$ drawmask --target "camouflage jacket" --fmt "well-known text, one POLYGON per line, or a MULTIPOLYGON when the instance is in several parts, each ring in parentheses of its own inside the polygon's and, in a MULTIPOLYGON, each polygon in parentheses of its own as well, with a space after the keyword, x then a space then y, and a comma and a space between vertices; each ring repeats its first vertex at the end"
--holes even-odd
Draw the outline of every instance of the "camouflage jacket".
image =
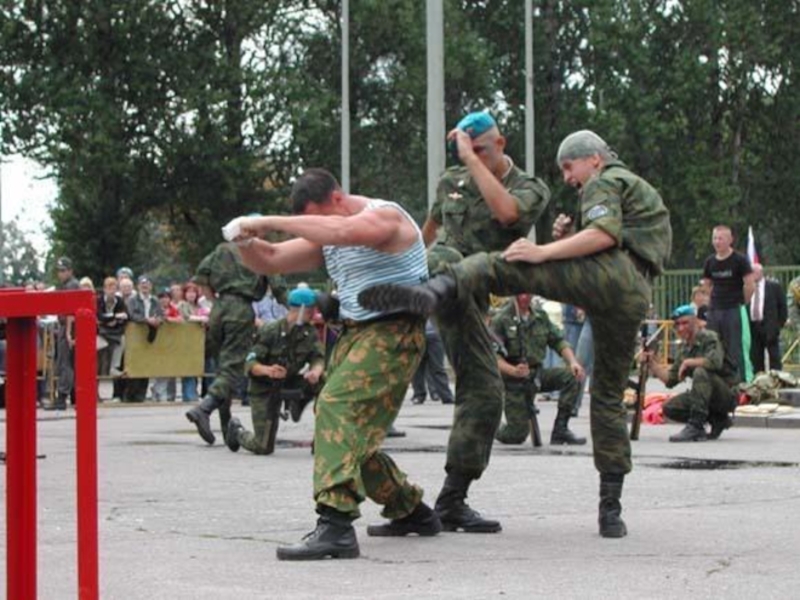
POLYGON ((245 372, 250 378, 250 392, 254 394, 268 393, 272 388, 273 380, 265 376, 252 376, 249 371, 255 364, 272 365, 279 364, 287 369, 287 379, 297 376, 306 363, 311 368, 319 364, 324 364, 324 349, 317 336, 315 327, 308 323, 296 326, 289 326, 288 319, 285 318, 269 322, 259 328, 254 344, 245 360, 245 372))
MULTIPOLYGON (((693 344, 689 345, 685 343, 680 345, 674 361, 670 368, 666 384, 670 389, 682 381, 678 377, 680 366, 685 359, 704 357, 706 370, 721 377, 732 386, 735 382, 735 371, 727 361, 723 345, 716 332, 706 329, 700 329, 697 333, 693 344)), ((686 371, 685 377, 691 377, 694 370, 693 368, 686 371)))
POLYGON ((518 238, 527 236, 531 228, 543 214, 550 200, 550 191, 541 179, 530 176, 520 169, 512 165, 502 184, 516 200, 520 217, 515 223, 505 226, 495 219, 466 167, 460 166, 447 169, 439 180, 435 202, 431 209, 429 217, 440 226, 437 239, 441 243, 457 250, 464 256, 484 251, 502 250, 518 238))
POLYGON ((268 279, 264 276, 257 275, 245 267, 242 263, 241 256, 235 244, 227 243, 222 243, 204 258, 196 269, 195 280, 198 284, 210 287, 219 295, 232 294, 253 302, 261 299, 266 292, 268 285, 268 279))
POLYGON ((654 275, 661 274, 671 253, 672 235, 669 212, 659 194, 648 182, 634 174, 620 161, 610 161, 599 174, 587 182, 581 195, 580 222, 578 229, 597 228, 604 231, 616 240, 618 246, 631 252, 650 266, 654 275))
POLYGON ((515 303, 511 301, 497 312, 491 321, 491 327, 499 340, 502 344, 507 355, 505 359, 513 364, 517 364, 524 360, 533 368, 537 368, 543 364, 547 348, 551 348, 560 355, 564 348, 568 348, 569 344, 564 340, 562 332, 551 322, 546 312, 539 308, 531 309, 527 319, 522 319, 516 314, 515 303))

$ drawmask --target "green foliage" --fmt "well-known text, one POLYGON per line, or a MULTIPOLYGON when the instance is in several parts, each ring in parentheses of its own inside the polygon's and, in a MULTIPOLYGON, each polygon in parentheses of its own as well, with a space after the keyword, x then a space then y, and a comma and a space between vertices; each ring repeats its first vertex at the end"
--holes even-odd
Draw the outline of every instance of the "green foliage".
MULTIPOLYGON (((53 212, 54 243, 95 279, 125 263, 138 271, 176 268, 182 274, 218 242, 221 223, 246 212, 285 212, 288 183, 301 168, 320 165, 338 174, 340 162, 340 2, 331 0, 42 0, 2 4, 0 11, 0 112, 3 116, 3 151, 17 151, 44 162, 56 176, 61 192, 53 212)), ((796 74, 800 51, 794 41, 800 26, 798 3, 739 0, 534 0, 535 170, 554 190, 551 213, 574 209, 575 191, 564 188, 554 157, 560 139, 573 130, 591 127, 609 141, 625 162, 659 187, 672 211, 676 244, 671 267, 696 267, 710 251, 710 228, 724 221, 742 238, 748 225, 754 226, 763 258, 774 264, 797 262, 800 252, 791 216, 798 214, 800 173, 794 164, 800 148, 800 93, 796 74)), ((354 191, 400 201, 421 221, 426 213, 426 73, 425 12, 417 0, 362 0, 350 3, 351 180, 354 191)), ((491 108, 508 139, 508 153, 524 165, 525 72, 523 3, 506 0, 445 0, 445 115, 449 128, 467 111, 491 108)))
POLYGON ((17 220, 0 224, 0 285, 22 286, 29 282, 42 281, 42 274, 39 266, 40 258, 33 243, 19 227, 17 220))

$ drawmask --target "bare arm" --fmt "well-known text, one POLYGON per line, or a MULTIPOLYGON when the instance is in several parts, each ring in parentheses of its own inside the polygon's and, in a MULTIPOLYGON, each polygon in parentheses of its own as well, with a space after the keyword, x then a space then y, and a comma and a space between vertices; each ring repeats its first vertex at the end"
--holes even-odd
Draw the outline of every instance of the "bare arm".
POLYGON ((753 295, 755 288, 755 277, 754 273, 750 273, 750 274, 743 276, 743 285, 744 303, 749 304, 753 295))
POLYGON ((426 247, 428 247, 432 244, 436 237, 439 227, 438 223, 429 217, 428 217, 423 225, 422 230, 423 241, 426 247))
POLYGON ((409 220, 398 211, 392 208, 363 211, 351 216, 326 215, 277 216, 251 217, 242 221, 242 231, 245 237, 262 234, 271 231, 280 231, 300 237, 320 247, 325 245, 346 246, 366 246, 380 251, 394 253, 403 251, 416 241, 416 229, 409 220))
POLYGON ((247 244, 239 246, 243 264, 252 271, 264 274, 307 272, 322 266, 324 262, 321 246, 304 239, 295 239, 280 243, 274 244, 258 239, 252 239, 247 244))

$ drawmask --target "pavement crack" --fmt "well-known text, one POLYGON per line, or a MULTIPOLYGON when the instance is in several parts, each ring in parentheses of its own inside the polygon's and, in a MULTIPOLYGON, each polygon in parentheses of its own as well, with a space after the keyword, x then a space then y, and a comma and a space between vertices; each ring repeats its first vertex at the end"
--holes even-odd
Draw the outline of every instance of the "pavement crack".
POLYGON ((720 573, 731 567, 733 561, 732 558, 723 558, 717 560, 717 567, 712 568, 706 571, 706 576, 709 577, 717 573, 720 573))

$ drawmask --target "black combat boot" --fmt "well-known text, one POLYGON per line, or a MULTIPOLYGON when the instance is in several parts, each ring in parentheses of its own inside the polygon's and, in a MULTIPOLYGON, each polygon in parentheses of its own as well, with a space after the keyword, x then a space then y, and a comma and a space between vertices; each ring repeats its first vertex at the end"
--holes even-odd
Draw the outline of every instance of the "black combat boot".
POLYGON ((219 415, 221 432, 223 437, 223 441, 226 441, 226 438, 230 421, 232 417, 231 406, 231 400, 225 400, 219 407, 218 411, 219 415))
POLYGON ((723 431, 729 428, 733 425, 733 420, 729 415, 725 414, 726 415, 715 415, 709 418, 709 422, 711 426, 710 429, 710 433, 706 436, 710 440, 715 440, 719 438, 723 431))
POLYGON ((54 403, 49 405, 45 407, 45 410, 50 411, 56 410, 59 411, 65 411, 67 408, 67 394, 58 393, 54 403))
POLYGON ((434 536, 441 532, 443 527, 438 515, 427 504, 420 502, 414 510, 408 515, 398 519, 394 519, 386 523, 378 525, 369 525, 367 528, 367 535, 375 537, 396 537, 405 536, 411 534, 416 534, 423 537, 434 536))
POLYGON ((187 419, 196 425, 200 437, 209 445, 213 445, 215 441, 215 437, 211 429, 209 417, 212 412, 223 404, 225 400, 221 400, 210 394, 208 394, 200 400, 198 406, 194 407, 185 413, 187 419))
POLYGON ((293 398, 288 402, 289 414, 292 421, 296 423, 300 421, 302 415, 306 407, 313 399, 313 397, 309 395, 304 395, 300 398, 293 398))
POLYGON ((226 445, 231 451, 236 452, 240 449, 239 432, 244 429, 244 428, 240 420, 236 417, 232 417, 229 422, 227 431, 224 437, 226 445))
POLYGON ((445 308, 446 304, 455 300, 457 293, 456 281, 449 275, 439 275, 430 279, 427 283, 414 286, 403 286, 388 284, 378 285, 364 290, 358 294, 358 302, 364 307, 371 310, 381 311, 400 310, 426 317, 441 309, 445 308))
POLYGON ((495 533, 503 530, 499 521, 485 519, 476 511, 467 505, 465 501, 468 489, 472 479, 456 472, 447 473, 446 479, 435 505, 435 510, 445 531, 461 531, 469 533, 495 533))
POLYGON ((330 507, 318 505, 317 510, 319 516, 315 530, 304 536, 300 542, 289 546, 281 546, 277 548, 277 559, 282 560, 320 560, 328 557, 335 558, 356 558, 360 555, 360 551, 351 517, 330 507))
POLYGON ((568 429, 568 423, 571 416, 571 410, 568 408, 563 408, 559 407, 551 435, 550 445, 582 445, 586 444, 586 438, 577 436, 568 429))
POLYGON ((706 441, 708 437, 703 426, 702 422, 694 420, 690 420, 682 430, 678 433, 669 437, 669 442, 683 442, 706 441))
POLYGON ((600 479, 599 532, 602 537, 611 538, 620 538, 627 535, 627 529, 625 524, 620 515, 622 510, 620 501, 624 478, 625 475, 601 474, 600 479))

